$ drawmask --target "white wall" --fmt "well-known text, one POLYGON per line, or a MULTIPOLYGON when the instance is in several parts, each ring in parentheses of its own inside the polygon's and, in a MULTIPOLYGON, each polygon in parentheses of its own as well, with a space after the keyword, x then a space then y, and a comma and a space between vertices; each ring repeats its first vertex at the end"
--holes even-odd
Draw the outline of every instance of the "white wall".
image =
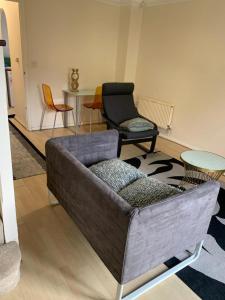
MULTIPOLYGON (((42 107, 40 95, 38 87, 41 83, 46 82, 52 87, 53 94, 55 99, 62 102, 62 90, 67 88, 68 71, 72 67, 79 68, 80 74, 80 89, 90 88, 93 89, 98 85, 106 81, 115 81, 117 49, 119 18, 119 14, 120 10, 119 6, 111 5, 92 0, 69 0, 65 1, 45 0, 22 0, 23 10, 26 48, 26 57, 25 66, 27 77, 29 109, 31 118, 31 129, 39 129, 42 107)), ((51 127, 53 123, 53 114, 49 113, 45 120, 44 127, 51 127)), ((61 124, 61 118, 59 118, 58 126, 61 124)))
POLYGON ((131 7, 129 6, 121 6, 120 9, 119 21, 118 36, 117 47, 116 68, 116 73, 115 78, 116 76, 116 81, 123 81, 125 77, 126 63, 127 53, 128 49, 128 45, 129 29, 130 25, 131 7))
POLYGON ((225 25, 225 0, 199 0, 181 3, 149 7, 145 7, 144 12, 136 81, 138 95, 152 97, 171 102, 176 105, 172 131, 170 138, 186 145, 215 152, 225 156, 225 37, 224 31, 225 25))
POLYGON ((143 5, 132 4, 134 5, 122 5, 120 9, 120 18, 118 40, 117 56, 116 65, 116 81, 129 81, 134 82, 136 77, 137 66, 139 50, 140 40, 140 36, 142 27, 143 5))

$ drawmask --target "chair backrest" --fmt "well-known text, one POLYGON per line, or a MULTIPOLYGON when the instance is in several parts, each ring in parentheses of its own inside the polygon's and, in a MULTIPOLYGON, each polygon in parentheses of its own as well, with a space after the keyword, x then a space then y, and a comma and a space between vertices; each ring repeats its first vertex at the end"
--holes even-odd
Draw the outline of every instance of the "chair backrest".
POLYGON ((50 86, 49 86, 46 84, 42 84, 42 87, 43 95, 45 103, 49 109, 54 109, 55 107, 53 99, 51 90, 50 86))
POLYGON ((133 83, 104 83, 103 85, 102 94, 104 113, 106 117, 114 122, 114 123, 119 124, 124 121, 130 119, 135 118, 139 116, 138 112, 135 106, 133 97, 134 85, 133 83))
POLYGON ((101 103, 102 101, 102 86, 97 86, 95 92, 94 103, 101 103))

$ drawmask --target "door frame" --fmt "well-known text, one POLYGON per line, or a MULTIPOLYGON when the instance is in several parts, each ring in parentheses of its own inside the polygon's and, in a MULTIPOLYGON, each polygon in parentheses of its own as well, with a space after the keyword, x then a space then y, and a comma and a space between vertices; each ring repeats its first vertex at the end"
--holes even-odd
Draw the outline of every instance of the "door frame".
MULTIPOLYGON (((5 242, 7 243, 11 241, 18 241, 18 233, 16 213, 15 198, 13 179, 12 165, 11 152, 8 119, 7 101, 6 80, 4 67, 3 46, 0 46, 0 134, 2 142, 0 149, 0 194, 1 214, 3 223, 5 242)), ((4 9, 0 8, 0 22, 4 13, 5 15, 4 9)))

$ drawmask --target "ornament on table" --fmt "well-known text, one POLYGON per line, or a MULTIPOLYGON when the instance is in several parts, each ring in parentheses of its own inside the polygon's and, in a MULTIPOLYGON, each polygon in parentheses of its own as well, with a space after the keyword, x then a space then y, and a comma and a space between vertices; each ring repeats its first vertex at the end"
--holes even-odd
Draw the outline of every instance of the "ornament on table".
POLYGON ((79 69, 72 68, 72 73, 71 71, 69 86, 70 86, 70 90, 74 92, 78 92, 79 82, 78 83, 79 77, 79 69))

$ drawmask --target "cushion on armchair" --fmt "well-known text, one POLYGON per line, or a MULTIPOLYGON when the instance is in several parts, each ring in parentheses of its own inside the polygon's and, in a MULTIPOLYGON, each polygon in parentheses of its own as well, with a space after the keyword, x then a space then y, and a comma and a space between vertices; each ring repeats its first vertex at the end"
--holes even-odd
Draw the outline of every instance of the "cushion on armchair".
POLYGON ((138 180, 137 180, 120 191, 118 194, 125 200, 133 207, 143 207, 157 202, 182 192, 181 190, 159 181, 159 180, 148 177, 146 178, 142 178, 138 180))
POLYGON ((103 161, 91 166, 89 169, 98 177, 111 187, 115 192, 118 192, 129 184, 133 182, 138 179, 146 177, 146 175, 142 172, 138 170, 134 167, 121 160, 117 159, 113 159, 109 160, 103 161))
POLYGON ((139 118, 135 118, 131 119, 125 121, 120 124, 120 127, 127 130, 131 132, 136 132, 145 131, 149 130, 154 129, 154 124, 147 120, 143 118, 137 117, 139 118))

